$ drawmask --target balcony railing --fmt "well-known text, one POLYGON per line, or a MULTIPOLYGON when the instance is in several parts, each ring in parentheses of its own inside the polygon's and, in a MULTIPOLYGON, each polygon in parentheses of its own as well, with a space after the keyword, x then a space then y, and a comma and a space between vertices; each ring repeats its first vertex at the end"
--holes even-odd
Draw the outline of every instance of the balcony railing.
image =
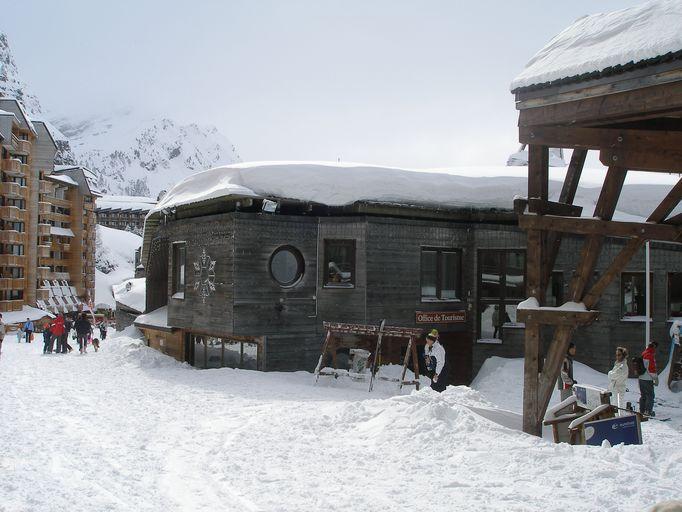
POLYGON ((9 254, 0 254, 0 266, 25 266, 25 256, 21 256, 9 254))
POLYGON ((24 300, 2 300, 0 303, 0 312, 4 312, 21 311, 24 304, 24 300))
POLYGON ((0 209, 0 218, 6 221, 19 221, 24 220, 24 215, 22 210, 15 206, 2 206, 0 209))
POLYGON ((25 286, 25 278, 0 278, 0 290, 23 290, 25 286))
POLYGON ((44 201, 40 201, 38 204, 38 211, 39 215, 51 215, 52 213, 52 205, 49 203, 44 201))
POLYGON ((39 185, 39 192, 43 194, 54 194, 55 187, 54 183, 48 181, 40 180, 39 185))
POLYGON ((51 272, 51 276, 50 279, 55 280, 65 280, 69 281, 70 279, 70 274, 67 272, 51 272))
POLYGON ((38 236, 50 236, 51 234, 51 225, 49 224, 43 223, 39 223, 38 226, 38 236))
POLYGON ((5 230, 0 232, 0 243, 9 244, 25 244, 26 237, 26 233, 13 230, 5 230))
POLYGON ((38 252, 38 257, 43 258, 50 258, 51 252, 51 247, 48 245, 38 245, 38 249, 37 254, 38 252))
POLYGON ((10 176, 20 177, 24 176, 24 174, 21 161, 17 159, 3 159, 1 166, 3 172, 10 176))
POLYGON ((18 198, 22 197, 19 183, 9 182, 0 182, 0 195, 10 198, 18 198))
POLYGON ((38 288, 36 291, 36 296, 38 300, 48 300, 50 297, 50 289, 48 288, 38 288))
POLYGON ((38 279, 43 280, 50 279, 50 276, 51 272, 49 267, 44 266, 41 266, 37 267, 37 275, 38 279))
POLYGON ((29 154, 31 150, 31 142, 27 140, 20 139, 16 145, 16 151, 22 153, 29 154))
POLYGON ((70 208, 72 203, 67 199, 59 198, 53 195, 45 194, 43 196, 43 200, 55 206, 70 208))

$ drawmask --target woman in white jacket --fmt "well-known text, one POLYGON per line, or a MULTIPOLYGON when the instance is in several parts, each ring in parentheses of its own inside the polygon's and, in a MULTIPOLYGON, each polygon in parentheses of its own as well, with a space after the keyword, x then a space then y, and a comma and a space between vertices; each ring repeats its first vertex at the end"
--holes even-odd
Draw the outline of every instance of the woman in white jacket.
POLYGON ((624 399, 629 371, 627 363, 628 351, 623 347, 617 347, 616 352, 616 360, 613 369, 608 372, 609 389, 617 400, 616 405, 620 408, 624 408, 624 399))

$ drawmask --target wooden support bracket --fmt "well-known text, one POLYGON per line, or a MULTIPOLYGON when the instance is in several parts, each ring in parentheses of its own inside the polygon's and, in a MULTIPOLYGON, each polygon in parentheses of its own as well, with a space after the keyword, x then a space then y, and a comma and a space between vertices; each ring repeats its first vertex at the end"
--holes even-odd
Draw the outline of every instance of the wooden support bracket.
POLYGON ((575 311, 556 309, 517 309, 517 320, 524 322, 527 326, 531 324, 562 326, 581 326, 588 325, 595 321, 600 315, 600 311, 575 311))

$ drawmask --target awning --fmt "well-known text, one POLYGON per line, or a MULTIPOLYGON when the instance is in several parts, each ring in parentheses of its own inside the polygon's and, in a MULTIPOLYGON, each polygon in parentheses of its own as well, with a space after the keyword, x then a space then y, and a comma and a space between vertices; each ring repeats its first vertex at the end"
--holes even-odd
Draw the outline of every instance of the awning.
POLYGON ((59 227, 51 226, 50 230, 50 234, 53 235, 70 237, 74 237, 75 236, 72 230, 68 228, 63 228, 59 227))

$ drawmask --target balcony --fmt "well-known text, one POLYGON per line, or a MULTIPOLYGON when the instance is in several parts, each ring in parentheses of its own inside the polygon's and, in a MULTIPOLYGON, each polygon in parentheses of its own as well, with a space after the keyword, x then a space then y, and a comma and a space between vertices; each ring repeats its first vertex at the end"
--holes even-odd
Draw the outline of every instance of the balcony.
POLYGON ((47 194, 51 195, 54 194, 55 188, 55 184, 51 182, 42 180, 40 180, 39 183, 39 192, 42 194, 47 194))
POLYGON ((54 280, 64 280, 69 281, 70 279, 70 274, 67 272, 51 272, 50 275, 49 279, 54 280))
POLYGON ((1 167, 3 172, 9 176, 19 177, 23 177, 25 175, 22 167, 23 165, 20 160, 16 159, 3 159, 1 167))
POLYGON ((51 234, 51 225, 49 224, 44 223, 40 223, 36 226, 38 226, 38 236, 50 236, 51 234))
POLYGON ((59 198, 53 195, 45 194, 43 197, 44 201, 48 202, 53 205, 66 208, 71 208, 71 202, 66 199, 59 198))
POLYGON ((0 243, 11 244, 25 244, 26 237, 26 233, 13 230, 7 230, 3 231, 0 231, 0 243))
POLYGON ((38 245, 38 247, 37 254, 39 258, 50 258, 51 252, 51 247, 48 245, 38 245))
POLYGON ((39 280, 43 280, 50 279, 51 271, 49 267, 44 266, 40 266, 38 267, 37 268, 37 277, 39 280))
POLYGON ((24 221, 24 211, 15 206, 2 206, 0 209, 0 218, 6 221, 24 221))
POLYGON ((25 256, 20 256, 9 254, 0 254, 0 266, 25 266, 25 256))
POLYGON ((0 278, 0 290, 23 290, 25 286, 25 278, 0 278))
POLYGON ((51 215, 52 213, 52 206, 50 203, 43 201, 39 201, 38 206, 38 211, 39 215, 51 215))
POLYGON ((50 297, 50 289, 48 288, 38 288, 36 291, 36 296, 37 300, 48 300, 50 297))
POLYGON ((4 300, 0 302, 0 312, 4 312, 21 311, 23 306, 24 302, 23 300, 4 300))
POLYGON ((21 193, 21 187, 18 183, 10 182, 0 182, 0 195, 10 198, 19 198, 23 197, 21 193))
POLYGON ((24 154, 30 154, 31 148, 31 142, 27 140, 19 139, 13 136, 12 140, 14 144, 14 152, 24 154))

